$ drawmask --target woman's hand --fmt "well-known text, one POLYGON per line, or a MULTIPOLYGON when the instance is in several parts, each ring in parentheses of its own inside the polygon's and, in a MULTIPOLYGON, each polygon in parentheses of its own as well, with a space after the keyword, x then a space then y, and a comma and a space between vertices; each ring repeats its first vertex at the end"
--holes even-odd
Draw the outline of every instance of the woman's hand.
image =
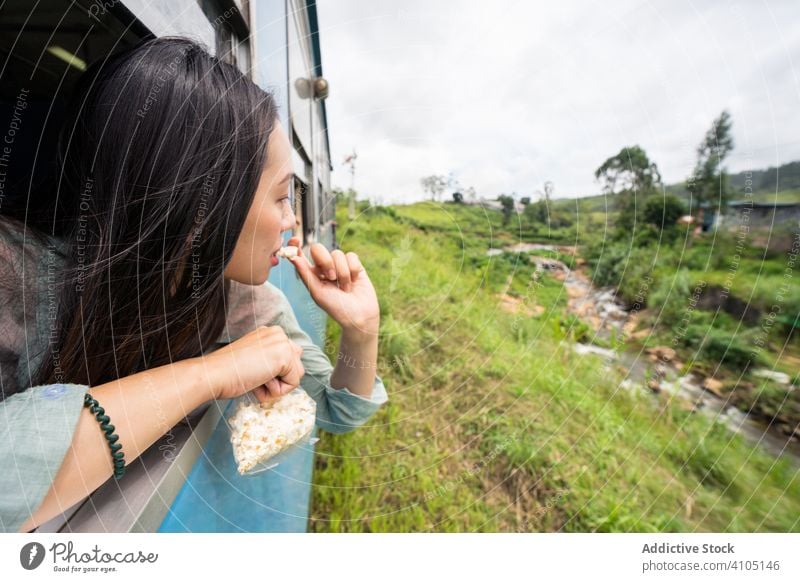
POLYGON ((291 260, 302 281, 308 289, 314 301, 336 321, 343 329, 364 334, 377 334, 380 316, 380 311, 376 292, 356 253, 337 250, 329 252, 325 246, 319 243, 312 244, 309 250, 315 265, 310 264, 302 251, 299 238, 293 236, 287 243, 298 248, 298 256, 291 260))
POLYGON ((204 372, 210 377, 216 399, 234 398, 252 390, 254 395, 261 402, 273 399, 289 392, 298 386, 305 371, 300 358, 303 351, 301 347, 290 340, 280 326, 260 326, 239 339, 207 355, 201 357, 204 372))

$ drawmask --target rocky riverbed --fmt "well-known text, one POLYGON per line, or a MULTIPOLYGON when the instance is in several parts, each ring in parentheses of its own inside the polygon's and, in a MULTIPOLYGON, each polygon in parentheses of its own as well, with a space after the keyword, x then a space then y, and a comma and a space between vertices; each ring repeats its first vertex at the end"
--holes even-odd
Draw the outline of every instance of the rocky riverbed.
MULTIPOLYGON (((571 269, 562 261, 534 253, 557 252, 563 255, 575 255, 575 247, 521 243, 503 249, 491 249, 488 254, 495 257, 499 252, 526 253, 536 266, 535 276, 549 275, 563 282, 568 296, 567 310, 591 328, 588 342, 572 344, 572 349, 578 354, 605 358, 607 367, 618 367, 625 377, 620 384, 621 389, 643 391, 656 397, 677 396, 684 408, 710 417, 751 442, 756 443, 774 456, 783 456, 800 467, 800 427, 788 419, 745 413, 738 406, 736 390, 726 392, 718 379, 684 372, 684 364, 672 348, 661 346, 641 351, 631 349, 615 350, 596 345, 592 342, 606 343, 613 336, 621 340, 640 339, 649 333, 649 329, 637 330, 638 313, 632 313, 617 299, 615 290, 610 288, 596 288, 581 268, 571 269)), ((787 391, 798 389, 789 385, 790 378, 785 374, 769 370, 753 370, 751 376, 785 385, 787 391)))

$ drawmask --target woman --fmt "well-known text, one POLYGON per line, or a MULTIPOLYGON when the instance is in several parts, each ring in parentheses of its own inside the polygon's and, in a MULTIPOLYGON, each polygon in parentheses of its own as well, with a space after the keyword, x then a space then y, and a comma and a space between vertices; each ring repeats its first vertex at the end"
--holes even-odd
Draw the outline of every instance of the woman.
POLYGON ((251 391, 263 402, 301 386, 317 401, 317 426, 340 433, 364 423, 388 397, 376 371, 379 310, 376 293, 357 255, 314 244, 310 249, 313 265, 301 253, 291 261, 314 301, 343 328, 336 369, 300 328, 284 295, 266 281, 285 232, 295 225, 290 202, 291 147, 272 98, 233 67, 214 58, 188 39, 154 39, 89 69, 79 85, 60 138, 58 172, 50 191, 25 207, 25 215, 0 217, 0 323, 5 332, 0 348, 3 398, 0 407, 0 524, 5 531, 28 531, 72 506, 112 476, 115 467, 104 431, 84 401, 87 391, 111 419, 128 464, 189 413, 211 400, 233 398, 251 391))

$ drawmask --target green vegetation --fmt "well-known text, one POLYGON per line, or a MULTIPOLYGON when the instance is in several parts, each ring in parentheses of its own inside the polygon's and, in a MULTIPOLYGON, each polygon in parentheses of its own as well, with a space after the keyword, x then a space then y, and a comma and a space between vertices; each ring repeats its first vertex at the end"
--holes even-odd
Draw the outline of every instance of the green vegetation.
MULTIPOLYGON (((352 222, 341 205, 337 213, 339 245, 358 252, 377 288, 382 310, 379 370, 391 399, 365 427, 346 435, 322 434, 317 449, 310 528, 314 531, 634 531, 638 532, 721 531, 800 531, 800 473, 785 460, 777 460, 667 394, 651 395, 619 389, 622 373, 596 357, 576 355, 570 345, 586 332, 566 310, 566 290, 556 278, 538 274, 526 255, 510 253, 489 257, 485 252, 524 240, 579 245, 596 280, 618 286, 634 302, 639 288, 672 321, 680 321, 699 277, 708 285, 726 283, 730 246, 738 241, 721 237, 692 240, 685 231, 671 232, 672 244, 658 245, 665 235, 659 226, 647 225, 625 237, 615 235, 607 217, 572 211, 571 227, 536 226, 513 214, 505 228, 502 213, 468 205, 429 202, 397 207, 361 206, 352 222)), ((742 251, 729 293, 768 304, 781 276, 781 257, 762 257, 754 247, 742 251)), ((708 356, 738 366, 742 350, 720 349, 738 321, 727 314, 695 310, 688 342, 701 341, 708 356), (702 331, 721 330, 709 341, 702 331)), ((773 388, 758 391, 757 401, 774 402, 773 388)), ((330 339, 337 340, 337 329, 330 327, 330 339)), ((584 201, 571 201, 579 211, 584 201)), ((657 308, 644 315, 657 318, 657 308)))
POLYGON ((716 209, 724 208, 728 201, 730 189, 726 172, 722 164, 727 156, 733 149, 733 140, 731 132, 732 122, 728 112, 724 111, 713 122, 697 150, 697 162, 693 173, 685 184, 692 197, 698 206, 704 204, 716 209))

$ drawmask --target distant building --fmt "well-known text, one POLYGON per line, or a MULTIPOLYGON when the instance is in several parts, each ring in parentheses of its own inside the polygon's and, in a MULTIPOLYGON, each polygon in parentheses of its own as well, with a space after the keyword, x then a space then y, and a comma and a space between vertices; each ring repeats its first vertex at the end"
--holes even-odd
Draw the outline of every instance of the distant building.
POLYGON ((729 227, 735 227, 741 224, 747 224, 752 228, 765 228, 788 223, 800 226, 800 203, 759 202, 745 201, 734 201, 729 203, 721 223, 729 227))

